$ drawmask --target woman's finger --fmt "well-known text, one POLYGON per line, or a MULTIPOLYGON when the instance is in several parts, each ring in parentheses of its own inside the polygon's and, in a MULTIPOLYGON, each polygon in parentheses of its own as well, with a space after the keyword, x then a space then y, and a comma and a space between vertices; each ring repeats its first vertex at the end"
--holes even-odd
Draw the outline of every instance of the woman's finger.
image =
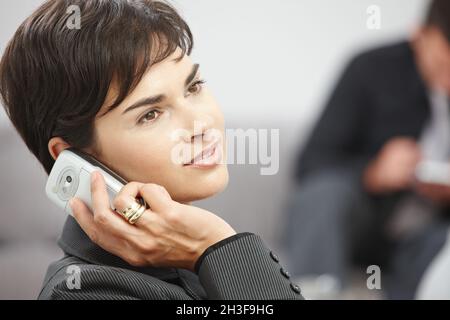
POLYGON ((134 233, 135 231, 132 225, 131 225, 120 216, 111 210, 110 205, 109 196, 106 189, 106 183, 101 173, 95 170, 92 174, 91 186, 93 213, 93 220, 97 225, 101 225, 102 231, 110 232, 118 236, 134 233))
POLYGON ((107 194, 106 184, 102 174, 98 170, 91 172, 91 192, 92 206, 94 217, 97 215, 102 215, 111 210, 110 206, 109 197, 108 192, 107 194))
POLYGON ((115 209, 119 210, 123 210, 132 204, 133 201, 135 201, 139 194, 139 190, 143 183, 137 182, 130 182, 123 186, 122 188, 118 193, 113 200, 113 205, 115 209))
MULTIPOLYGON (((122 188, 113 200, 113 204, 116 209, 122 210, 131 205, 131 202, 136 200, 137 197, 140 196, 144 198, 140 191, 144 183, 134 181, 128 183, 124 186, 122 188)), ((150 215, 154 214, 151 207, 149 203, 147 203, 148 207, 142 216, 136 221, 135 226, 146 225, 149 223, 154 222, 150 215)))
MULTIPOLYGON (((116 196, 113 201, 114 207, 118 210, 123 210, 130 205, 132 201, 135 201, 136 197, 140 194, 140 190, 144 183, 136 182, 130 182, 123 186, 122 188, 116 196)), ((142 226, 148 226, 149 224, 154 222, 151 215, 155 213, 151 209, 147 209, 140 218, 135 222, 135 226, 139 227, 142 226)), ((150 204, 147 205, 150 207, 150 204)))
POLYGON ((153 212, 162 213, 170 209, 170 207, 172 200, 168 192, 163 187, 156 184, 144 184, 139 189, 140 193, 149 205, 153 212))
POLYGON ((73 216, 80 226, 88 236, 93 242, 98 243, 99 239, 99 233, 97 229, 95 224, 93 215, 90 209, 85 204, 82 200, 74 197, 68 202, 73 212, 73 216))

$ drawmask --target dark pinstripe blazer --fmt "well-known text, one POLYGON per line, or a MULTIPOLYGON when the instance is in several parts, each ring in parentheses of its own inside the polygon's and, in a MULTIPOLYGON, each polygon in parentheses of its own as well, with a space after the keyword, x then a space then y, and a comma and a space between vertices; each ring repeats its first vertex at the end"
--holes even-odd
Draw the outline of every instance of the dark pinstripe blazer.
POLYGON ((68 216, 58 243, 64 253, 64 257, 49 266, 38 299, 162 299, 166 300, 235 299, 303 299, 299 287, 290 281, 288 272, 280 266, 277 256, 267 248, 260 237, 252 233, 240 233, 223 240, 208 248, 199 259, 193 272, 183 269, 170 268, 136 267, 130 265, 118 257, 107 252, 90 240, 72 216, 68 216))

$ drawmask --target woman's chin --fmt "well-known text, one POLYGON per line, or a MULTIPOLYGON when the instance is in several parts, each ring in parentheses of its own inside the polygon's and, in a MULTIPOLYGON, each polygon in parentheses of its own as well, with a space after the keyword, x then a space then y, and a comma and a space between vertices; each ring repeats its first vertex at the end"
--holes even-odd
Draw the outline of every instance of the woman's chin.
POLYGON ((205 199, 209 198, 218 194, 224 190, 227 187, 229 179, 228 170, 222 170, 220 175, 216 175, 214 179, 202 179, 202 181, 197 181, 194 183, 191 182, 186 184, 187 188, 184 190, 172 196, 172 199, 178 202, 183 203, 188 203, 205 199))

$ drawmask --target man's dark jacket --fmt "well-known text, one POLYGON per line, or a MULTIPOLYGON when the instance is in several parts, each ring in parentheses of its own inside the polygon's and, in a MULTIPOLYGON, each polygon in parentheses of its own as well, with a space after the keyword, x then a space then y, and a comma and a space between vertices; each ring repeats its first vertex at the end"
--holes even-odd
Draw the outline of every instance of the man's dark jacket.
POLYGON ((404 136, 418 139, 430 114, 430 108, 426 88, 417 69, 412 49, 407 41, 364 52, 351 60, 341 77, 307 143, 301 152, 297 163, 296 178, 301 180, 307 175, 320 171, 331 169, 350 169, 356 174, 361 175, 370 160, 374 158, 384 144, 393 137, 404 136))

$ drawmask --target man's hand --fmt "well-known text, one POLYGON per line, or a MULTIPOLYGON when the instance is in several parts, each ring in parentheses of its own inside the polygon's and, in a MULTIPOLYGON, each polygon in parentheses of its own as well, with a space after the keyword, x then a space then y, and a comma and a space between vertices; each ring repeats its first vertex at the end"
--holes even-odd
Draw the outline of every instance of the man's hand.
POLYGON ((443 185, 439 184, 425 183, 417 182, 415 185, 415 191, 419 194, 429 199, 438 204, 442 204, 446 205, 450 204, 450 186, 443 185))
POLYGON ((367 191, 374 193, 380 193, 397 191, 406 189, 412 185, 414 180, 414 170, 421 157, 420 149, 416 142, 411 138, 397 137, 388 141, 383 147, 375 159, 369 164, 364 173, 363 181, 367 191))

